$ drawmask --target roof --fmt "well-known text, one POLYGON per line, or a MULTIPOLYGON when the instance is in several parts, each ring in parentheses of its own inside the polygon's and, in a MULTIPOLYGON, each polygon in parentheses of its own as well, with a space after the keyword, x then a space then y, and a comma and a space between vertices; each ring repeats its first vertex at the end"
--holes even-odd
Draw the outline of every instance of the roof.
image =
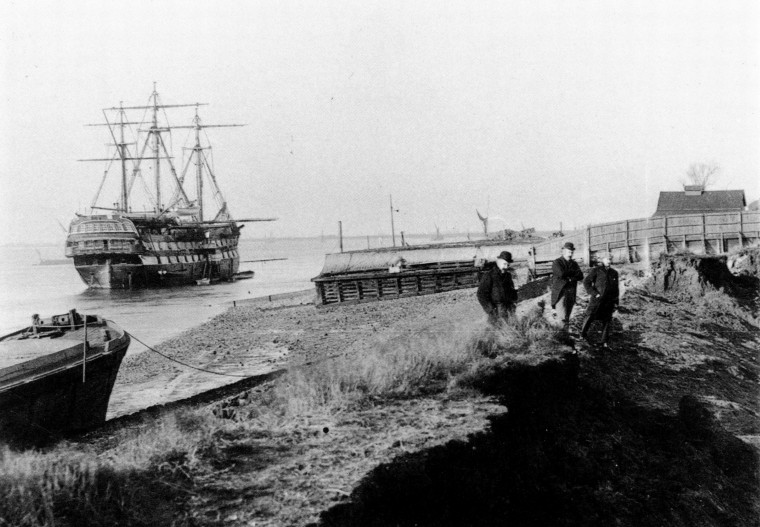
POLYGON ((724 191, 705 191, 698 194, 690 192, 660 192, 657 209, 653 216, 661 216, 679 214, 742 211, 746 205, 744 190, 726 190, 724 191))

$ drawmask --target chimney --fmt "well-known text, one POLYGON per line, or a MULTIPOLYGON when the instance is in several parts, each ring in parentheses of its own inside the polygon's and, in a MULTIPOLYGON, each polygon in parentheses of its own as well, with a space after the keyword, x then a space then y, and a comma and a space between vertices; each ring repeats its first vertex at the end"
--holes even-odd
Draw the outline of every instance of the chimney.
POLYGON ((704 191, 704 185, 684 185, 684 191, 686 196, 697 196, 701 195, 704 191))

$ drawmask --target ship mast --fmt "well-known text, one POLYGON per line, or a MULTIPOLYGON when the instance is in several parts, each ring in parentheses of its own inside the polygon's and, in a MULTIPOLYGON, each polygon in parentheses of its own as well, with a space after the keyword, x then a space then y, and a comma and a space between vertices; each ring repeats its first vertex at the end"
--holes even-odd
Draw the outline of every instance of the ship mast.
POLYGON ((159 214, 166 211, 161 204, 162 199, 161 192, 161 171, 160 160, 165 159, 168 163, 170 172, 174 179, 177 189, 175 196, 178 196, 177 200, 185 203, 189 201, 171 159, 171 157, 160 132, 170 132, 173 127, 168 124, 164 126, 159 126, 158 117, 159 109, 190 107, 202 105, 207 103, 181 104, 166 105, 160 103, 155 81, 153 91, 149 98, 149 105, 139 106, 121 107, 126 110, 152 110, 152 116, 150 128, 141 131, 148 134, 143 145, 140 155, 136 158, 137 162, 133 170, 132 182, 140 171, 140 165, 143 159, 151 159, 143 157, 146 150, 150 145, 153 154, 156 195, 154 207, 154 211, 159 214))
POLYGON ((156 204, 155 211, 158 213, 161 209, 161 197, 159 149, 161 140, 160 133, 158 130, 158 94, 156 88, 156 82, 154 82, 153 93, 152 91, 151 97, 153 100, 152 111, 153 109, 153 115, 151 131, 153 138, 154 169, 156 189, 156 204))
POLYGON ((127 186, 126 163, 126 156, 125 149, 126 145, 124 139, 124 129, 125 123, 123 105, 123 101, 120 101, 120 109, 119 113, 120 117, 120 139, 118 148, 120 149, 121 167, 121 189, 122 193, 121 200, 121 209, 124 213, 128 212, 128 197, 127 186))
POLYGON ((198 105, 196 105, 196 112, 191 125, 187 126, 176 126, 171 128, 192 128, 195 132, 195 145, 191 148, 192 152, 183 171, 180 181, 184 181, 185 174, 191 162, 194 162, 196 173, 196 182, 197 202, 199 210, 198 217, 198 221, 204 221, 203 180, 203 169, 205 168, 209 175, 214 194, 212 195, 221 200, 219 212, 226 212, 226 203, 216 182, 215 176, 209 164, 206 156, 203 150, 210 150, 211 146, 203 147, 201 144, 200 131, 205 128, 238 127, 245 126, 242 124, 219 124, 211 125, 203 124, 198 113, 198 105))
MULTIPOLYGON (((125 141, 124 131, 125 125, 140 124, 136 122, 129 122, 125 121, 125 110, 123 106, 123 102, 120 102, 120 107, 110 109, 119 111, 119 120, 118 124, 120 131, 118 140, 114 132, 114 125, 110 124, 105 108, 103 111, 104 118, 106 122, 103 124, 88 124, 84 126, 107 126, 116 148, 116 152, 120 160, 121 168, 121 193, 120 200, 116 209, 117 212, 128 212, 128 191, 126 169, 126 161, 135 159, 129 153, 126 147, 130 144, 125 141)), ((96 206, 97 201, 108 173, 106 169, 98 191, 92 201, 91 208, 101 208, 96 206)), ((115 157, 103 159, 82 159, 78 161, 106 161, 113 162, 115 157)))
MULTIPOLYGON (((103 108, 105 124, 92 124, 86 126, 108 126, 110 134, 116 147, 114 157, 102 159, 83 159, 79 161, 107 161, 112 164, 118 155, 121 166, 121 195, 116 209, 95 206, 108 174, 107 167, 91 207, 125 213, 130 211, 129 199, 133 184, 141 172, 140 168, 143 160, 154 159, 155 201, 152 208, 158 214, 162 214, 176 206, 187 206, 190 202, 183 185, 186 173, 191 162, 195 165, 196 186, 198 210, 198 221, 204 222, 204 171, 207 172, 212 190, 212 196, 220 207, 212 221, 229 221, 229 211, 204 150, 211 150, 211 146, 201 146, 201 130, 205 128, 230 127, 245 126, 241 124, 229 124, 209 125, 203 124, 199 116, 198 107, 207 103, 175 104, 167 105, 160 102, 155 81, 153 90, 148 100, 148 104, 143 106, 124 106, 122 101, 118 107, 103 108), (176 128, 191 128, 195 130, 195 143, 180 178, 178 177, 171 156, 163 139, 162 132, 169 132, 176 128), (137 130, 148 134, 132 155, 128 147, 129 143, 125 141, 125 125, 147 125, 145 118, 140 122, 130 122, 126 120, 126 110, 143 110, 151 112, 150 127, 137 130), (195 116, 190 126, 174 126, 159 124, 159 109, 195 107, 195 116), (170 173, 173 178, 176 189, 166 207, 162 206, 161 171, 160 160, 167 160, 170 173), (108 118, 107 111, 115 111, 119 113, 118 121, 113 123, 108 118), (127 161, 133 161, 131 176, 127 175, 127 161), (118 138, 115 128, 119 127, 118 138), (147 155, 149 148, 152 153, 147 155)), ((253 219, 237 221, 271 221, 271 220, 253 219)), ((146 191, 151 202, 150 190, 146 184, 146 191)))
POLYGON ((203 148, 201 147, 200 140, 200 132, 201 128, 200 123, 200 119, 198 113, 198 107, 196 107, 193 123, 195 126, 195 144, 193 149, 196 157, 195 166, 196 164, 196 176, 197 198, 199 210, 198 218, 201 223, 204 219, 203 194, 203 183, 202 170, 203 164, 201 158, 203 148))

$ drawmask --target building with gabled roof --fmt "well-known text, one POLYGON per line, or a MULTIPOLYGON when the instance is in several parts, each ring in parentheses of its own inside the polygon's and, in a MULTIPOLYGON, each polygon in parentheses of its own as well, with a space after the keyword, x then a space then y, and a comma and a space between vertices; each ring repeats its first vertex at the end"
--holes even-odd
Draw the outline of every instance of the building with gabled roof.
POLYGON ((659 217, 686 214, 740 212, 746 208, 746 198, 743 190, 706 191, 703 186, 695 185, 686 185, 682 192, 660 192, 657 209, 652 217, 659 217))

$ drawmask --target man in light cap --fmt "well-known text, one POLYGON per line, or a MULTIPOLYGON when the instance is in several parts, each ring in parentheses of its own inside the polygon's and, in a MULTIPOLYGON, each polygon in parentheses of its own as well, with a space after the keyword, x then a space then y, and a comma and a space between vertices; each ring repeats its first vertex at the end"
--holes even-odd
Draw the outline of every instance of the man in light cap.
POLYGON ((583 274, 578 265, 572 258, 575 248, 573 242, 567 242, 563 245, 562 252, 562 256, 553 261, 552 266, 551 291, 551 306, 555 311, 558 321, 562 323, 564 329, 568 328, 571 313, 576 300, 577 283, 583 279, 583 274))
POLYGON ((611 267, 611 255, 607 253, 601 253, 600 258, 602 265, 595 267, 587 276, 583 282, 584 287, 590 298, 581 332, 581 337, 588 341, 588 332, 592 322, 596 320, 602 322, 602 347, 608 349, 609 330, 613 312, 617 309, 619 302, 619 279, 618 272, 611 267))
POLYGON ((502 251, 496 259, 496 265, 482 276, 477 293, 477 297, 479 302, 488 316, 489 322, 494 325, 506 320, 514 313, 517 294, 509 268, 509 264, 512 263, 512 255, 507 251, 502 251))

